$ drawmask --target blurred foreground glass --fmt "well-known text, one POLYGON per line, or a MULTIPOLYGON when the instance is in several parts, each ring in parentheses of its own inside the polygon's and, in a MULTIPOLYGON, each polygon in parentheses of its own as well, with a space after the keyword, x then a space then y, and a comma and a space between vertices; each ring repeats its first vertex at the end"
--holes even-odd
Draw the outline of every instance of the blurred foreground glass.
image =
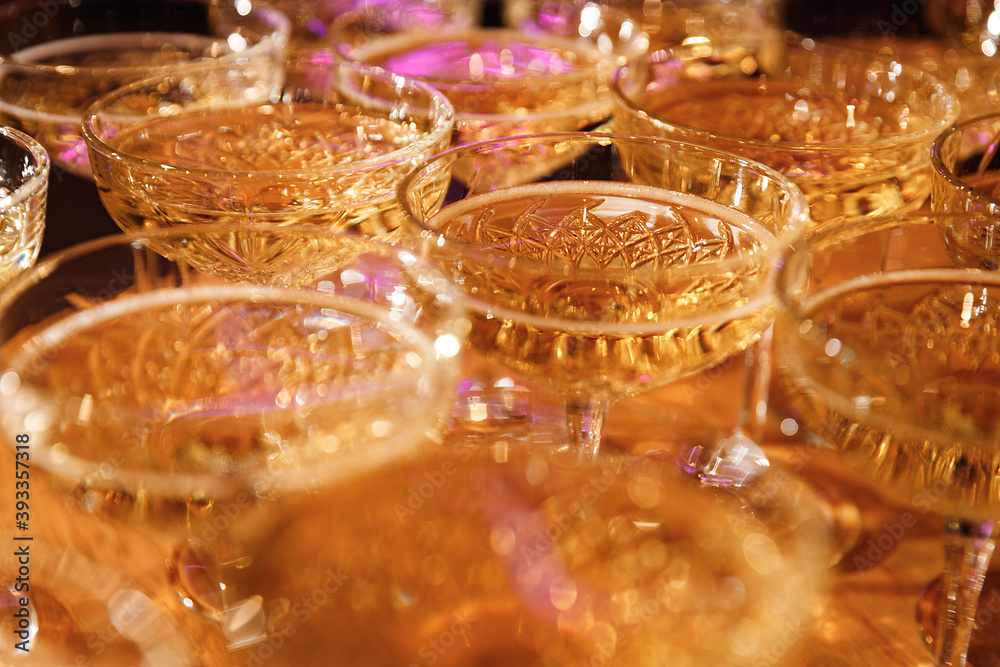
POLYGON ((0 289, 17 275, 33 265, 38 255, 45 226, 48 184, 50 165, 48 156, 41 144, 22 132, 8 127, 0 127, 0 289))
POLYGON ((933 631, 936 665, 965 666, 966 653, 976 622, 976 606, 994 544, 994 527, 1000 511, 995 485, 998 462, 998 398, 1000 385, 996 334, 1000 309, 1000 273, 962 267, 948 252, 944 229, 968 220, 969 214, 952 217, 936 214, 932 216, 861 218, 807 238, 786 257, 776 285, 782 304, 775 323, 776 350, 780 350, 779 372, 796 420, 837 450, 879 485, 895 493, 902 501, 935 509, 944 516, 945 546, 943 595, 937 609, 940 627, 933 631))
POLYGON ((131 230, 206 222, 305 224, 342 229, 391 238, 401 223, 395 194, 401 180, 415 165, 448 146, 455 114, 444 95, 423 84, 377 68, 333 62, 329 51, 302 52, 286 62, 263 59, 244 64, 213 63, 169 73, 125 87, 101 98, 85 112, 84 133, 90 149, 95 179, 104 204, 121 228, 131 230))
POLYGON ((570 36, 586 35, 597 29, 604 30, 612 40, 632 40, 634 35, 642 35, 653 49, 685 43, 738 39, 743 37, 778 38, 784 26, 783 19, 784 0, 511 0, 502 3, 505 23, 524 31, 543 30, 570 36))
MULTIPOLYGON (((42 492, 32 489, 30 540, 15 541, 10 554, 0 558, 0 629, 9 640, 0 649, 2 664, 29 667, 84 665, 95 667, 121 667, 125 665, 156 665, 166 667, 225 667, 229 664, 225 644, 217 625, 182 608, 171 591, 163 586, 162 554, 142 548, 147 546, 137 534, 119 530, 102 530, 91 523, 60 527, 65 541, 40 534, 39 524, 62 516, 60 508, 48 507, 42 520, 42 492), (144 556, 160 567, 140 567, 133 561, 123 562, 122 553, 144 556), (29 573, 25 577, 15 551, 26 547, 29 573), (82 534, 101 544, 97 548, 72 542, 72 536, 82 534)), ((15 538, 29 533, 16 531, 15 538)))
POLYGON ((286 13, 292 21, 291 47, 299 49, 330 48, 334 25, 341 17, 358 12, 364 12, 382 16, 385 21, 395 22, 392 31, 409 30, 439 30, 450 27, 469 28, 480 25, 483 9, 481 0, 275 0, 272 4, 286 13))
POLYGON ((622 131, 666 137, 727 150, 770 166, 793 180, 805 194, 815 226, 822 226, 843 217, 910 212, 921 207, 930 195, 930 146, 936 136, 954 122, 959 110, 951 88, 920 69, 877 54, 821 45, 810 39, 747 40, 691 44, 653 53, 617 71, 612 83, 616 104, 615 127, 622 131))
POLYGON ((328 663, 346 666, 435 664, 459 667, 490 665, 741 666, 787 652, 800 632, 789 638, 788 627, 808 628, 827 585, 828 570, 823 559, 824 524, 810 495, 780 468, 769 471, 755 491, 706 488, 677 470, 671 457, 653 454, 639 458, 604 452, 593 461, 582 461, 564 448, 540 448, 509 439, 479 447, 458 439, 428 451, 417 461, 388 466, 307 499, 287 517, 247 536, 244 566, 232 566, 231 586, 260 592, 260 637, 237 657, 277 667, 308 664, 320 654, 328 663), (303 600, 312 613, 294 603, 303 600))
POLYGON ((772 306, 770 266, 783 247, 804 230, 808 219, 801 191, 773 170, 723 152, 650 138, 584 133, 534 135, 452 148, 417 168, 404 183, 402 196, 420 247, 454 275, 473 320, 469 343, 487 357, 564 396, 572 445, 596 453, 607 408, 615 400, 713 368, 752 346, 769 326, 772 306))
POLYGON ((456 132, 453 145, 522 134, 589 129, 606 121, 612 115, 608 80, 619 59, 611 43, 594 38, 570 38, 554 33, 493 28, 410 30, 400 8, 387 12, 358 11, 339 20, 330 34, 338 53, 351 60, 379 66, 428 83, 446 95, 456 109, 456 132))
POLYGON ((447 279, 411 252, 358 236, 314 228, 189 226, 100 239, 40 263, 0 296, 0 416, 10 454, 25 446, 15 434, 29 433, 32 488, 51 487, 76 511, 120 521, 162 543, 157 562, 178 547, 172 573, 186 606, 204 609, 225 627, 236 607, 218 603, 218 588, 204 587, 205 567, 197 550, 207 541, 222 540, 226 527, 279 511, 286 496, 309 492, 414 453, 440 428, 439 419, 452 401, 459 352, 468 326, 447 279), (312 247, 313 279, 291 285, 235 283, 201 272, 189 261, 238 231, 239 237, 292 237, 312 247), (178 249, 166 257, 161 248, 178 249))
POLYGON ((5 121, 35 137, 46 148, 55 164, 80 177, 90 178, 90 165, 80 128, 83 111, 94 99, 128 82, 139 80, 165 67, 204 58, 236 61, 282 53, 290 30, 290 22, 281 12, 247 0, 81 0, 40 3, 36 0, 17 0, 5 3, 0 21, 0 33, 8 36, 0 48, 0 113, 5 121))
POLYGON ((932 145, 933 174, 931 204, 934 212, 967 212, 984 214, 984 218, 977 220, 971 216, 968 222, 949 226, 945 230, 949 247, 959 260, 967 266, 994 269, 1000 265, 1000 250, 995 241, 998 222, 995 216, 1000 210, 1000 157, 996 154, 1000 146, 1000 113, 966 121, 942 133, 932 145))

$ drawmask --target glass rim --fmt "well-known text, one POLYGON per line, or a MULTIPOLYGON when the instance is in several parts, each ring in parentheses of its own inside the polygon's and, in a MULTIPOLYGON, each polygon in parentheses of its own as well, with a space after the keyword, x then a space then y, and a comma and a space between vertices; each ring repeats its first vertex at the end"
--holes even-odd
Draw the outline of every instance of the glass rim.
MULTIPOLYGON (((940 133, 932 144, 930 154, 932 167, 935 174, 946 181, 950 186, 963 193, 970 198, 980 200, 992 207, 1000 209, 1000 199, 995 198, 983 191, 977 189, 955 174, 953 170, 946 165, 941 154, 945 143, 951 138, 978 124, 992 121, 997 123, 1000 130, 1000 112, 977 116, 951 126, 940 133)), ((1000 139, 1000 131, 999 130, 996 139, 1000 139)))
MULTIPOLYGON (((492 148, 521 143, 580 141, 586 144, 609 145, 617 140, 654 147, 665 146, 683 150, 683 154, 724 160, 740 169, 750 169, 783 186, 790 207, 787 226, 763 250, 737 254, 725 258, 677 267, 665 267, 658 272, 692 277, 746 266, 750 258, 758 257, 767 274, 758 290, 739 307, 707 312, 701 315, 679 318, 669 322, 624 324, 595 323, 573 320, 558 320, 563 326, 568 321, 572 330, 588 332, 626 332, 635 334, 662 330, 663 326, 694 325, 717 320, 720 312, 751 312, 772 302, 773 263, 781 256, 783 250, 804 234, 811 221, 805 196, 790 178, 761 163, 717 149, 664 138, 607 132, 563 132, 529 134, 482 141, 450 148, 426 160, 411 171, 401 184, 398 193, 405 215, 418 226, 418 236, 435 238, 430 244, 446 248, 451 255, 459 257, 475 257, 490 266, 508 265, 508 259, 493 257, 472 244, 449 239, 426 224, 430 218, 425 218, 411 203, 409 194, 417 182, 438 165, 467 153, 484 154, 492 148)), ((579 270, 579 275, 613 276, 622 273, 622 269, 587 269, 579 270)), ((551 264, 526 257, 519 257, 517 261, 532 270, 543 270, 551 264)), ((490 304, 489 311, 515 314, 515 319, 527 321, 532 317, 490 304)), ((477 301, 458 289, 458 293, 470 308, 478 310, 477 301)), ((648 186, 665 192, 677 193, 665 186, 648 186)), ((550 327, 552 319, 534 318, 550 327)), ((727 209, 738 210, 725 204, 719 204, 727 209)))
MULTIPOLYGON (((929 136, 935 136, 953 124, 961 112, 957 92, 943 80, 909 63, 899 63, 904 71, 903 76, 939 87, 951 102, 950 113, 943 117, 935 117, 929 126, 916 131, 862 142, 815 143, 772 141, 713 131, 665 119, 642 108, 623 88, 623 81, 639 64, 650 69, 666 65, 666 60, 653 60, 676 51, 681 46, 672 46, 651 51, 616 68, 611 74, 610 87, 612 98, 627 109, 629 113, 645 120, 659 129, 683 135, 685 141, 718 142, 761 149, 776 149, 790 153, 823 151, 834 155, 856 153, 861 151, 890 148, 894 146, 919 143, 929 136)), ((880 53, 829 45, 799 36, 798 41, 790 39, 787 30, 783 42, 788 48, 798 48, 811 52, 845 52, 886 63, 899 61, 880 53), (810 48, 802 44, 804 40, 814 41, 810 48)), ((770 41, 762 38, 737 38, 710 42, 711 46, 774 44, 770 41)))
MULTIPOLYGON (((17 276, 0 293, 0 319, 5 318, 14 304, 25 297, 26 292, 54 274, 62 267, 102 251, 141 244, 146 249, 159 253, 151 245, 154 241, 199 233, 213 233, 259 231, 277 234, 301 232, 322 236, 337 236, 370 248, 403 267, 417 266, 417 270, 443 275, 435 264, 415 250, 358 233, 303 224, 284 226, 262 224, 208 223, 182 225, 109 235, 80 243, 52 254, 17 276), (416 259, 412 265, 402 258, 403 253, 416 259)), ((207 471, 157 471, 138 466, 119 467, 113 481, 120 483, 141 482, 144 486, 172 492, 179 488, 242 488, 239 480, 254 479, 278 489, 308 488, 334 482, 355 470, 367 470, 368 463, 395 457, 405 457, 414 451, 405 434, 390 438, 373 449, 340 459, 311 460, 276 470, 254 468, 246 473, 228 477, 207 471)), ((216 285, 166 288, 168 296, 160 299, 165 306, 177 302, 168 295, 180 295, 184 303, 206 302, 213 291, 220 290, 236 294, 263 295, 264 303, 279 301, 296 302, 295 297, 307 297, 321 308, 336 308, 341 304, 347 304, 344 310, 375 319, 390 330, 406 339, 430 339, 432 334, 406 322, 397 322, 388 314, 392 311, 381 304, 299 285, 261 285, 253 283, 224 281, 216 285)), ((457 322, 444 333, 453 333, 463 315, 456 288, 447 280, 430 283, 421 280, 420 286, 434 294, 446 293, 453 298, 447 316, 457 322)), ((422 369, 425 378, 446 388, 453 373, 450 362, 428 364, 422 369)), ((48 471, 95 469, 102 461, 70 457, 64 466, 46 467, 48 471)), ((16 354, 0 360, 0 376, 16 370, 20 355, 16 354)), ((422 341, 424 347, 433 349, 432 340, 422 341)), ((96 307, 117 300, 113 298, 99 303, 96 307)), ((130 303, 140 296, 126 296, 130 303)))
MULTIPOLYGON (((321 67, 353 70, 355 74, 417 90, 428 96, 428 113, 433 126, 417 140, 384 154, 332 167, 313 167, 294 169, 256 170, 233 170, 181 167, 116 149, 98 136, 93 126, 105 108, 127 96, 168 81, 178 80, 191 73, 239 68, 239 63, 216 61, 192 62, 118 88, 94 101, 85 110, 82 117, 82 132, 87 148, 151 171, 166 171, 209 178, 218 177, 253 180, 264 177, 298 179, 322 174, 328 176, 378 170, 406 164, 423 151, 432 149, 436 143, 450 136, 455 122, 455 109, 444 94, 421 81, 393 73, 380 67, 339 60, 327 49, 300 51, 287 58, 256 57, 248 59, 248 64, 265 64, 281 67, 321 67), (311 55, 330 55, 331 61, 322 63, 306 60, 311 55)), ((139 117, 141 121, 155 116, 148 115, 139 117)), ((258 102, 249 101, 246 106, 256 106, 258 102)))
MULTIPOLYGON (((593 82, 598 87, 607 85, 607 77, 601 75, 602 70, 612 71, 610 62, 591 61, 589 67, 566 73, 524 76, 508 79, 491 79, 480 82, 428 76, 402 75, 407 78, 426 84, 443 94, 453 106, 456 124, 463 122, 510 123, 539 122, 570 117, 598 115, 605 119, 611 116, 614 101, 608 96, 597 95, 587 102, 568 108, 521 109, 517 111, 483 112, 463 109, 450 102, 450 95, 462 94, 483 95, 504 95, 522 88, 526 85, 551 85, 569 83, 580 85, 593 82)), ((510 36, 514 41, 545 46, 546 42, 555 39, 568 42, 560 46, 571 47, 570 38, 561 35, 535 34, 507 26, 493 27, 450 25, 442 28, 446 36, 486 35, 494 39, 498 36, 510 36)), ((387 40, 398 39, 401 44, 436 44, 441 38, 441 33, 427 36, 404 36, 381 38, 387 40)), ((340 61, 371 67, 385 67, 332 47, 333 56, 340 61)))
MULTIPOLYGON (((80 311, 66 319, 82 319, 96 311, 105 316, 128 315, 134 303, 161 308, 215 303, 218 298, 244 299, 255 304, 297 306, 307 302, 318 311, 336 311, 377 324, 379 328, 421 350, 426 363, 419 367, 419 381, 446 389, 451 375, 450 362, 440 362, 436 355, 433 336, 405 322, 393 320, 382 305, 320 290, 309 290, 297 287, 228 282, 209 286, 177 287, 124 297, 122 302, 113 299, 92 305, 92 310, 80 311)), ((414 437, 405 433, 396 433, 384 441, 373 443, 344 457, 315 457, 280 468, 256 467, 234 475, 204 470, 163 471, 135 464, 118 466, 113 481, 132 489, 145 488, 170 492, 179 488, 218 488, 242 479, 255 479, 277 489, 316 488, 353 474, 351 470, 363 470, 382 459, 405 456, 410 453, 414 437)), ((47 443, 34 452, 47 472, 74 479, 82 477, 81 472, 91 474, 100 468, 104 458, 51 455, 52 446, 47 443)), ((24 366, 25 349, 19 345, 10 358, 0 363, 0 378, 12 373, 19 375, 24 366)), ((53 329, 43 327, 28 342, 47 337, 53 329)), ((0 316, 7 311, 8 302, 4 300, 0 316)), ((435 394, 433 403, 441 402, 435 394)))
MULTIPOLYGON (((942 221, 991 222, 1000 226, 1000 215, 991 215, 985 212, 967 211, 932 212, 922 211, 871 216, 861 215, 840 218, 835 225, 808 232, 795 242, 783 248, 775 273, 775 293, 780 303, 797 319, 805 319, 805 301, 791 297, 792 286, 787 279, 791 272, 789 268, 809 260, 813 249, 827 244, 836 244, 837 240, 853 240, 868 235, 915 226, 935 227, 940 230, 942 221)), ((955 267, 937 267, 925 269, 940 272, 944 271, 972 275, 990 273, 984 269, 955 267)))

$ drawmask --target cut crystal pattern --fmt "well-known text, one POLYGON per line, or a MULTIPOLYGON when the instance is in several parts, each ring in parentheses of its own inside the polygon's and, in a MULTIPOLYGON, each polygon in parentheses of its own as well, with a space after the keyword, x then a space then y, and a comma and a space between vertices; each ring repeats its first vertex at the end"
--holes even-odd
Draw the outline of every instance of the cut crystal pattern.
POLYGON ((675 209, 663 209, 654 215, 635 210, 610 217, 594 212, 605 203, 605 199, 583 197, 579 204, 557 220, 538 214, 548 203, 544 198, 534 201, 516 217, 512 225, 496 220, 496 208, 486 207, 476 218, 468 233, 481 247, 543 262, 567 262, 575 266, 592 265, 602 269, 617 265, 631 270, 647 264, 670 266, 726 257, 736 252, 736 244, 729 226, 721 223, 719 235, 706 238, 695 236, 693 222, 675 209))

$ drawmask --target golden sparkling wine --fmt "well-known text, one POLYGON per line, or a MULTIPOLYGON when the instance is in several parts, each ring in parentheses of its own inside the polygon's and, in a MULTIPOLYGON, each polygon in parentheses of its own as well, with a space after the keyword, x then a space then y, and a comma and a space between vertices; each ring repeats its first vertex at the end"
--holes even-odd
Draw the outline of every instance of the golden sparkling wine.
POLYGON ((985 171, 981 173, 962 174, 961 179, 963 183, 980 194, 1000 202, 1000 173, 993 171, 985 171))
MULTIPOLYGON (((132 184, 128 170, 111 161, 111 174, 98 175, 97 183, 107 209, 124 229, 206 222, 306 223, 353 230, 375 235, 398 228, 395 199, 391 195, 411 165, 406 160, 382 168, 350 170, 352 163, 376 159, 407 147, 431 131, 430 122, 396 118, 387 106, 384 117, 348 104, 332 106, 304 102, 231 108, 221 107, 174 116, 156 117, 130 125, 110 141, 118 152, 144 156, 146 160, 167 162, 181 169, 195 170, 188 174, 180 171, 146 184, 132 184), (295 178, 261 176, 262 171, 281 171, 295 178), (306 179, 295 172, 300 170, 318 170, 306 179)), ((291 236, 286 240, 289 247, 298 242, 291 236)))
POLYGON ((778 333, 788 345, 809 345, 793 339, 818 330, 831 339, 825 349, 793 354, 803 368, 788 367, 792 379, 786 378, 790 406, 806 426, 824 436, 853 463, 879 482, 896 490, 901 498, 920 507, 971 519, 988 520, 1000 511, 1000 450, 995 439, 1000 423, 1000 347, 996 333, 1000 324, 1000 280, 983 273, 981 281, 969 284, 948 273, 912 272, 895 278, 855 280, 816 296, 808 310, 809 319, 796 332, 778 333))
POLYGON ((780 146, 754 157, 793 179, 805 194, 814 220, 823 221, 844 215, 891 213, 913 207, 909 204, 922 202, 930 192, 927 146, 899 145, 890 150, 860 150, 869 143, 910 135, 937 120, 908 113, 907 105, 868 98, 816 92, 789 82, 762 79, 698 82, 666 87, 644 103, 651 114, 675 123, 715 133, 765 142, 795 144, 801 150, 785 151, 780 146), (820 157, 830 149, 819 144, 844 146, 841 156, 820 157), (815 154, 806 149, 813 144, 818 145, 815 154))
POLYGON ((795 484, 778 483, 757 507, 727 491, 701 487, 669 458, 618 459, 605 457, 593 465, 581 465, 577 458, 501 441, 490 447, 456 443, 429 450, 417 462, 388 466, 312 497, 243 541, 244 562, 230 570, 225 592, 235 598, 246 595, 241 629, 246 633, 241 665, 303 665, 316 656, 343 667, 430 664, 450 666, 692 665, 701 667, 752 664, 805 629, 823 577, 816 521, 810 520, 808 498, 787 493, 795 484))
POLYGON ((288 489, 309 488, 372 466, 418 442, 437 414, 427 367, 435 358, 433 340, 402 323, 379 322, 379 309, 319 295, 311 299, 298 291, 205 283, 184 288, 123 296, 66 316, 14 343, 21 350, 2 379, 3 420, 11 432, 31 431, 33 469, 47 472, 53 484, 86 511, 168 529, 194 526, 218 507, 236 504, 240 513, 259 498, 288 489))
POLYGON ((607 84, 608 68, 597 49, 580 48, 570 40, 551 35, 541 39, 514 32, 458 31, 441 40, 439 35, 400 35, 372 40, 352 54, 355 59, 425 81, 441 90, 456 109, 456 145, 508 136, 582 129, 609 118, 611 106, 607 84), (544 94, 539 94, 539 86, 544 86, 544 94))
POLYGON ((80 130, 81 113, 95 98, 137 78, 135 67, 142 67, 147 76, 153 68, 177 65, 205 56, 217 56, 231 49, 215 39, 186 34, 154 33, 123 33, 110 36, 96 35, 57 40, 19 51, 11 56, 15 61, 37 65, 40 69, 28 71, 17 66, 0 66, 0 112, 10 123, 34 137, 46 148, 53 160, 77 175, 90 178, 90 167, 86 149, 80 130), (89 76, 74 74, 72 68, 94 68, 89 76))
POLYGON ((473 196, 443 209, 428 225, 449 238, 485 248, 483 259, 459 267, 464 291, 472 300, 471 345, 520 373, 564 390, 622 396, 705 370, 740 351, 756 339, 769 323, 770 307, 753 307, 749 301, 767 272, 762 253, 776 239, 760 223, 739 212, 701 198, 638 185, 588 182, 561 182, 508 188, 489 194, 473 196), (538 271, 518 261, 541 262, 538 271), (737 314, 714 314, 733 309, 737 314))

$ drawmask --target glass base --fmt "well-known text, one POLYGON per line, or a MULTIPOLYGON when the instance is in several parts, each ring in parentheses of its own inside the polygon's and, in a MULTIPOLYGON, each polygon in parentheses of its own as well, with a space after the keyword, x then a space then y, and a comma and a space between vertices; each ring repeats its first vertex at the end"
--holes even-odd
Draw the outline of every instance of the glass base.
POLYGON ((0 665, 87 665, 91 667, 119 667, 123 665, 138 665, 222 667, 228 663, 227 653, 215 629, 153 590, 136 584, 126 573, 72 551, 65 551, 54 562, 42 557, 27 589, 14 575, 0 582, 0 630, 5 638, 0 650, 0 665))
POLYGON ((795 440, 772 437, 765 449, 770 459, 783 462, 797 474, 812 490, 820 504, 827 521, 831 535, 830 566, 834 567, 843 563, 852 568, 851 557, 862 544, 865 525, 860 507, 871 493, 866 482, 859 479, 856 472, 851 469, 840 459, 838 454, 821 446, 795 440))
POLYGON ((759 445, 738 427, 717 442, 705 445, 697 444, 684 447, 678 459, 679 464, 683 470, 698 477, 703 484, 726 487, 741 487, 752 483, 765 472, 770 465, 767 455, 759 445))
MULTIPOLYGON (((969 646, 967 667, 1000 667, 1000 570, 988 570, 986 576, 976 614, 976 622, 969 646)), ((934 643, 937 626, 942 593, 942 578, 935 579, 925 588, 917 605, 916 614, 919 631, 930 649, 934 643)))

